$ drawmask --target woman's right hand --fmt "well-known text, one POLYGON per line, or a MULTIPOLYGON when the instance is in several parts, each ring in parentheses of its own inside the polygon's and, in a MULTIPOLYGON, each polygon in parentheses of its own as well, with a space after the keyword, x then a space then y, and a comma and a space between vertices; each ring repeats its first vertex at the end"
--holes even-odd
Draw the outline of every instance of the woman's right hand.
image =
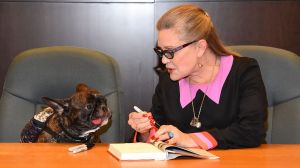
POLYGON ((136 131, 142 134, 148 134, 150 129, 152 128, 154 124, 152 114, 149 112, 140 112, 142 113, 135 112, 131 112, 129 115, 128 124, 136 131))

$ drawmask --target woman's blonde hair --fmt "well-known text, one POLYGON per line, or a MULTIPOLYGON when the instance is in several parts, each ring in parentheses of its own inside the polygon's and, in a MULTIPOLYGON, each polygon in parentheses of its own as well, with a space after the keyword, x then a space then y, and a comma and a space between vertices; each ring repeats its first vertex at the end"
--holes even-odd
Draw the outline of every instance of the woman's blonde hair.
POLYGON ((164 14, 158 21, 156 27, 158 31, 165 29, 174 29, 180 39, 184 41, 189 42, 196 40, 204 39, 208 42, 208 46, 217 56, 234 55, 240 55, 236 53, 229 50, 224 46, 220 40, 217 35, 210 17, 204 10, 197 6, 193 5, 180 5, 171 9, 164 14))

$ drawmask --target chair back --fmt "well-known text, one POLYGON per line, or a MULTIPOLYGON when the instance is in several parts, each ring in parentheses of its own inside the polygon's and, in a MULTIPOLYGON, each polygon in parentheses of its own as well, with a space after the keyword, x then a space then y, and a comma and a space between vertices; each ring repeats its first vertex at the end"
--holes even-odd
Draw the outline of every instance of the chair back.
POLYGON ((267 137, 266 139, 268 143, 300 143, 300 73, 300 57, 294 53, 289 51, 273 47, 249 45, 241 45, 237 46, 230 46, 230 48, 244 56, 255 58, 259 63, 268 98, 268 116, 267 137))

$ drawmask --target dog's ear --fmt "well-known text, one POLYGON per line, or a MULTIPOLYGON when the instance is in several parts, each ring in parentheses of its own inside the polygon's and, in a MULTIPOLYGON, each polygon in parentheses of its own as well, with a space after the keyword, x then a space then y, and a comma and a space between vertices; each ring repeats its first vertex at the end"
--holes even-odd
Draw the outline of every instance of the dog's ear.
POLYGON ((68 100, 56 100, 46 97, 42 97, 42 99, 44 102, 45 103, 54 110, 58 112, 61 115, 68 107, 68 100))
POLYGON ((85 84, 82 83, 78 84, 76 88, 76 92, 88 91, 89 89, 89 87, 85 84))

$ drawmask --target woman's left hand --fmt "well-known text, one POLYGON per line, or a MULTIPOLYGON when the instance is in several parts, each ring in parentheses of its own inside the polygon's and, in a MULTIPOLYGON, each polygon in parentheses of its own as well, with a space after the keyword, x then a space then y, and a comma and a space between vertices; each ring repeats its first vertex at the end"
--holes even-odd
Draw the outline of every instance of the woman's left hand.
POLYGON ((168 143, 169 144, 175 144, 179 146, 186 147, 197 147, 197 145, 189 135, 180 131, 180 130, 172 125, 162 125, 157 131, 154 136, 156 137, 152 138, 159 141, 164 141, 168 143), (169 137, 169 136, 168 132, 169 133, 173 134, 173 137, 169 137))

